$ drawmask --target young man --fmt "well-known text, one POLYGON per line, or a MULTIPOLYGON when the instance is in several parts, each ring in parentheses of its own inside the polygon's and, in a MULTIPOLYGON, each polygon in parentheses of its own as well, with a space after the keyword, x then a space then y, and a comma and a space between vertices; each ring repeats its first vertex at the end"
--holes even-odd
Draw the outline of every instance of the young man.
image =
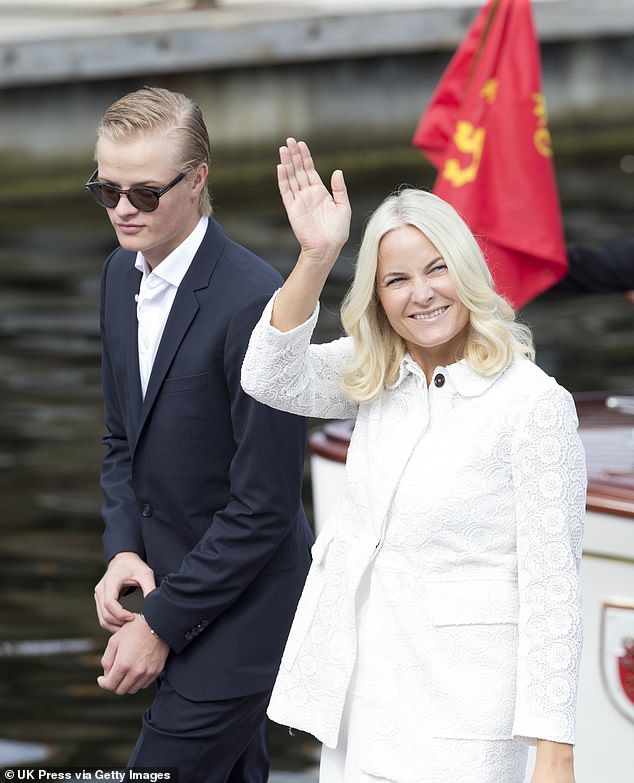
POLYGON ((297 600, 308 568, 311 536, 300 501, 306 426, 304 419, 275 411, 255 402, 240 390, 240 370, 249 337, 269 296, 282 282, 276 271, 227 237, 213 218, 207 187, 210 153, 208 134, 199 107, 184 95, 147 87, 123 97, 108 108, 97 129, 96 169, 87 186, 96 202, 106 208, 120 245, 104 263, 101 293, 102 367, 107 451, 102 470, 105 573, 94 591, 100 625, 112 633, 102 659, 101 687, 119 694, 134 693, 156 681, 156 693, 129 763, 131 767, 179 767, 181 783, 264 783, 269 775, 265 711, 297 600), (120 595, 136 585, 144 592, 141 614, 130 612, 120 603, 120 595))

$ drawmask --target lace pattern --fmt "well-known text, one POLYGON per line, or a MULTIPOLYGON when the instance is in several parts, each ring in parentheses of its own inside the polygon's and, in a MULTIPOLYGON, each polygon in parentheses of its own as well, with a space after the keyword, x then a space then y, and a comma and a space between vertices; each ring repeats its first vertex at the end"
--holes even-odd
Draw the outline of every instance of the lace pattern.
MULTIPOLYGON (((582 634, 579 576, 586 486, 585 464, 572 397, 528 360, 518 358, 505 372, 485 379, 462 362, 436 370, 445 376, 444 386, 428 385, 418 365, 406 358, 399 382, 378 399, 359 406, 348 455, 345 486, 314 549, 314 560, 295 618, 269 708, 271 719, 312 733, 328 746, 336 748, 346 694, 355 668, 364 706, 359 745, 359 765, 363 772, 400 783, 443 783, 458 779, 474 783, 521 783, 526 755, 521 744, 541 738, 574 743, 575 703, 582 634), (369 596, 362 622, 357 612, 356 593, 364 574, 370 575, 369 596)), ((336 375, 352 349, 348 339, 308 348, 316 313, 308 323, 285 335, 270 328, 266 312, 253 337, 243 370, 244 387, 265 403, 304 415, 352 415, 356 407, 340 392, 336 375)))
POLYGON ((332 343, 321 345, 309 344, 318 318, 319 306, 306 323, 287 333, 280 332, 270 325, 270 321, 275 295, 266 307, 261 318, 252 335, 242 368, 242 383, 244 390, 257 400, 273 407, 300 415, 333 419, 355 417, 358 405, 343 394, 339 381, 341 369, 351 358, 353 349, 352 338, 343 338, 332 343))

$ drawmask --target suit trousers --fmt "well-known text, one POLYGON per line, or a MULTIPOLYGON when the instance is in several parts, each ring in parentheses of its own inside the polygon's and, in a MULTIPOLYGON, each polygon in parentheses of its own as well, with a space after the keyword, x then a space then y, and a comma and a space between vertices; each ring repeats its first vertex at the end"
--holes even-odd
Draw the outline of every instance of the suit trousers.
POLYGON ((143 717, 143 725, 135 747, 128 763, 128 768, 179 768, 179 783, 267 783, 269 769, 269 756, 266 712, 271 692, 259 693, 233 699, 197 702, 182 698, 162 675, 157 681, 155 698, 143 717))

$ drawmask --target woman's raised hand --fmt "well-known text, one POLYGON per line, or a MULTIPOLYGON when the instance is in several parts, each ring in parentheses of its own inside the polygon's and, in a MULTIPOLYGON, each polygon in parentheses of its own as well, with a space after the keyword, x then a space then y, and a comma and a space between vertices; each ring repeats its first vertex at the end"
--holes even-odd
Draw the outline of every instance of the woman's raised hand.
POLYGON ((271 316, 271 325, 280 331, 287 332, 304 323, 314 311, 324 285, 349 234, 351 211, 343 175, 340 169, 334 172, 331 179, 332 195, 326 188, 315 168, 309 149, 304 142, 289 138, 285 146, 280 147, 280 163, 277 167, 279 190, 293 231, 301 247, 298 260, 276 297, 271 316))
POLYGON ((316 170, 308 147, 305 142, 289 138, 285 146, 280 147, 280 163, 277 168, 279 190, 293 231, 300 245, 304 259, 333 263, 349 235, 351 211, 343 174, 339 169, 333 172, 331 180, 332 195, 328 190, 316 170))

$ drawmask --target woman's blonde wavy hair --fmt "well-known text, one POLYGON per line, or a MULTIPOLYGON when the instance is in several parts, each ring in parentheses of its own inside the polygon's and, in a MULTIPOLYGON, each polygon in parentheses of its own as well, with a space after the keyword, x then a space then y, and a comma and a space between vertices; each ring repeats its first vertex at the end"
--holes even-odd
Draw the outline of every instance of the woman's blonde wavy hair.
POLYGON ((412 188, 403 188, 387 198, 371 216, 365 228, 352 284, 344 299, 341 310, 342 323, 347 333, 355 339, 355 358, 342 374, 342 388, 354 399, 360 402, 372 399, 398 378, 401 361, 406 351, 405 342, 392 328, 379 301, 376 278, 380 243, 385 234, 400 227, 409 225, 419 229, 435 247, 444 260, 456 288, 458 299, 470 310, 467 340, 462 358, 475 370, 484 375, 491 375, 506 368, 516 353, 534 359, 533 338, 528 327, 516 321, 514 311, 508 302, 494 291, 492 278, 482 253, 472 233, 452 206, 429 192, 412 188))
MULTIPOLYGON (((113 140, 125 139, 139 134, 163 131, 176 142, 174 165, 181 171, 189 173, 194 172, 203 161, 210 167, 211 151, 208 131, 200 108, 196 102, 183 94, 156 87, 145 87, 128 94, 114 102, 105 112, 97 128, 97 139, 103 137, 113 140)), ((204 217, 210 216, 213 212, 211 200, 207 185, 201 189, 199 197, 199 214, 204 217)))

